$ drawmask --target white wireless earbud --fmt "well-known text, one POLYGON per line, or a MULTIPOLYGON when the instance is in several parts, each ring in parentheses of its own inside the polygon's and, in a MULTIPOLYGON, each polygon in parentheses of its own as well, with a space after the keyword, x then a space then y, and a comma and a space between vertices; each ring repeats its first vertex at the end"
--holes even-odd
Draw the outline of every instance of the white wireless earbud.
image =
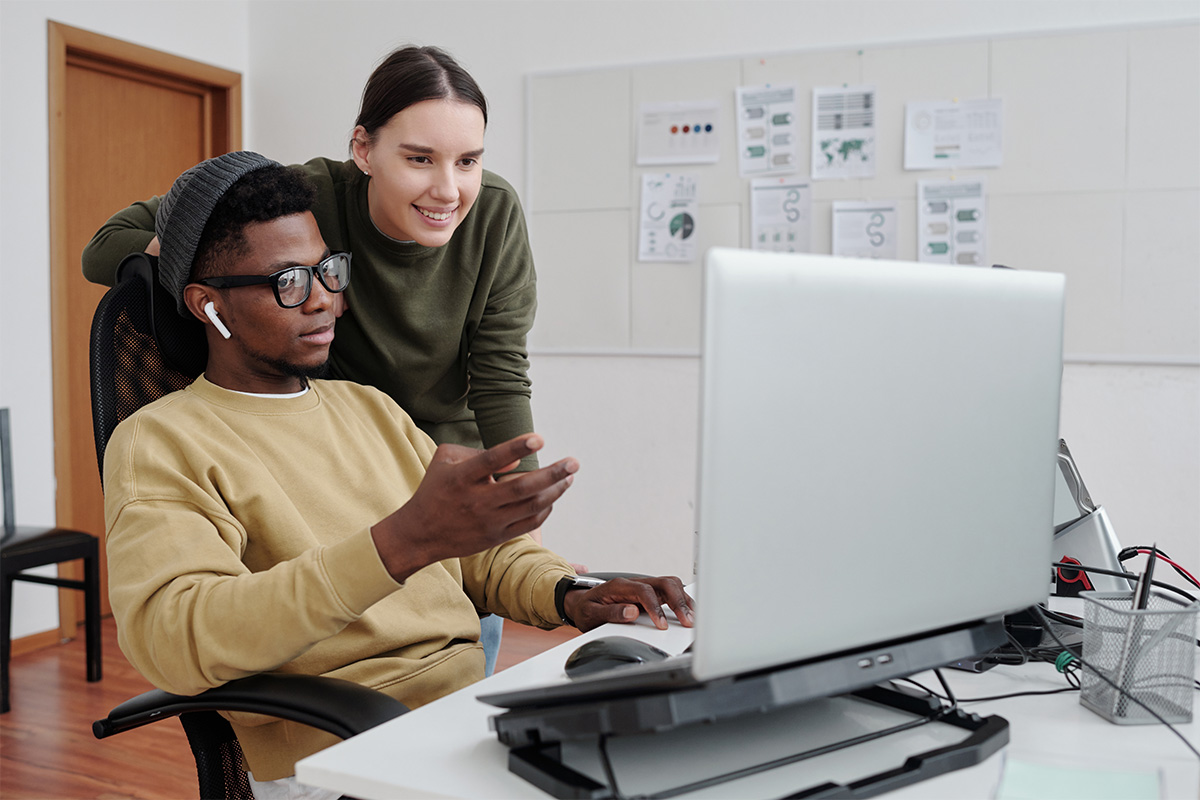
POLYGON ((227 339, 231 338, 231 333, 224 323, 219 318, 214 306, 214 302, 210 301, 204 306, 204 313, 224 338, 227 339))

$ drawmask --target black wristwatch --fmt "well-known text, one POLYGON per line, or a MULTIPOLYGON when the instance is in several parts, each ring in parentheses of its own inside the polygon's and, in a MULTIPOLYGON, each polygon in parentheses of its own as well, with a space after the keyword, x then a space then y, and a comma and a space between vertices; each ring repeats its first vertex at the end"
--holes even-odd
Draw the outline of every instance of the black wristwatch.
POLYGON ((575 627, 575 623, 567 614, 565 610, 565 597, 568 591, 575 589, 590 589, 601 585, 606 582, 600 579, 574 575, 570 575, 562 578, 556 585, 554 598, 556 611, 564 623, 575 627))

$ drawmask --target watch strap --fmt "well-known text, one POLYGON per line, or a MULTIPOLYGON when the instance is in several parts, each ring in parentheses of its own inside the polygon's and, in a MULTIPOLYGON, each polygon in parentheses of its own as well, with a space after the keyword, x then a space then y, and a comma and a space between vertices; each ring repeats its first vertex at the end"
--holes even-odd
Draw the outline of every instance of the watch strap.
POLYGON ((601 585, 605 581, 572 575, 562 577, 555 587, 554 603, 556 611, 564 623, 573 627, 577 627, 574 621, 570 618, 565 609, 565 598, 567 593, 574 589, 589 589, 601 585))

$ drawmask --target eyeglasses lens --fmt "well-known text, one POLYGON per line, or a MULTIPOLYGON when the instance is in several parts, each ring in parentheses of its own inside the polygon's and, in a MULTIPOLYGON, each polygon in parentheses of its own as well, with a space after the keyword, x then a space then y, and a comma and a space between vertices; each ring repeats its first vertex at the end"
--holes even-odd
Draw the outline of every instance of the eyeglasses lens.
POLYGON ((337 293, 344 290, 349 280, 349 258, 342 254, 333 254, 314 267, 298 267, 280 272, 275 279, 280 301, 286 307, 294 307, 303 304, 310 294, 314 270, 319 272, 319 279, 328 291, 337 293))
POLYGON ((304 269, 296 268, 279 273, 276 279, 279 298, 284 305, 289 307, 302 304, 309 294, 311 281, 311 272, 304 269))
POLYGON ((333 292, 339 292, 345 289, 349 280, 350 260, 346 254, 337 253, 324 260, 319 266, 320 272, 320 279, 327 289, 333 292))

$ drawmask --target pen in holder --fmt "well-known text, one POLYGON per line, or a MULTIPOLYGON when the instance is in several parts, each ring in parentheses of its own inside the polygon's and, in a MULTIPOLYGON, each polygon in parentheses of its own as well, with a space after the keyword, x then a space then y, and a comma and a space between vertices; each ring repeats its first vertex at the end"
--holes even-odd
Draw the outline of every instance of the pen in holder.
POLYGON ((1196 623, 1200 602, 1188 604, 1156 592, 1149 592, 1144 608, 1134 608, 1136 595, 1129 592, 1084 592, 1083 660, 1110 680, 1122 692, 1087 668, 1081 672, 1081 704, 1115 724, 1146 724, 1160 721, 1129 697, 1133 697, 1171 723, 1191 722, 1196 640, 1196 623))

